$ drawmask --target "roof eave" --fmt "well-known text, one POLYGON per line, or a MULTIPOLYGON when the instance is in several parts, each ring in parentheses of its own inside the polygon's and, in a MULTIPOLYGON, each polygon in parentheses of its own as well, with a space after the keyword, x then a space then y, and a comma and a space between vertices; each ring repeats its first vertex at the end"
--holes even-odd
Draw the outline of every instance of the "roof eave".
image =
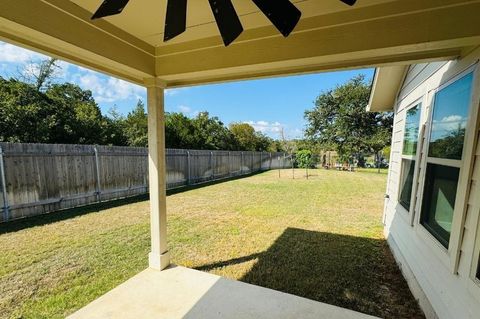
POLYGON ((367 107, 367 111, 372 112, 388 112, 393 111, 398 90, 402 84, 407 65, 402 65, 398 66, 391 66, 381 67, 376 69, 372 85, 369 102, 367 107))

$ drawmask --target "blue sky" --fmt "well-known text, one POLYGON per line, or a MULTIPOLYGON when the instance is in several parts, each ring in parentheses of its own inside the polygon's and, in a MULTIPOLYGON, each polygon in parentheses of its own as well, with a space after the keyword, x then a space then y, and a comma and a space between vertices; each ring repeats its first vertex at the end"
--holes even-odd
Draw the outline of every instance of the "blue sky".
MULTIPOLYGON (((357 74, 365 74, 369 80, 373 75, 374 69, 365 69, 258 80, 209 85, 168 90, 166 94, 166 111, 173 112, 182 112, 188 116, 194 116, 200 111, 207 111, 212 115, 217 116, 227 125, 232 122, 248 122, 258 130, 274 138, 279 138, 279 131, 283 128, 287 138, 297 138, 302 136, 305 124, 303 116, 305 110, 313 107, 313 101, 321 92, 334 87, 347 81, 357 74)), ((57 81, 67 81, 76 83, 84 89, 91 90, 104 115, 113 107, 125 115, 135 106, 138 99, 145 100, 146 92, 144 88, 109 76, 64 62, 60 62, 61 69, 56 76, 57 81)), ((0 42, 0 76, 7 77, 16 77, 33 62, 47 57, 6 43, 0 42)))

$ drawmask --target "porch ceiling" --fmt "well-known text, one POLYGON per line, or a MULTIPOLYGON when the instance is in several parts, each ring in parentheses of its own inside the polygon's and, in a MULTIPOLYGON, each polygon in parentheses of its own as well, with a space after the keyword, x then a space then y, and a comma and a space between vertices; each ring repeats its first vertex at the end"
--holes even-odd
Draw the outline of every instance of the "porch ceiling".
POLYGON ((250 0, 232 0, 246 31, 228 48, 224 48, 207 1, 189 1, 187 25, 187 31, 167 44, 162 42, 166 0, 131 0, 123 14, 96 21, 89 20, 93 12, 103 0, 1 0, 0 5, 0 38, 18 44, 141 84, 145 78, 158 77, 171 87, 204 83, 348 68, 397 64, 407 64, 419 61, 451 58, 461 54, 462 48, 480 44, 480 29, 477 22, 477 14, 480 10, 480 0, 448 0, 358 0, 353 9, 337 0, 293 0, 303 13, 300 23, 289 38, 283 38, 250 0))

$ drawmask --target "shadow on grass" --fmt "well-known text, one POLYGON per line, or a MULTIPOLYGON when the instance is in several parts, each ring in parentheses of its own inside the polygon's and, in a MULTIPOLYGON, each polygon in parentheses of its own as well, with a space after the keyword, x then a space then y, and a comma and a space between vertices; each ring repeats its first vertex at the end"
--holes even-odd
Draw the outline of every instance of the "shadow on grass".
MULTIPOLYGON (((4 223, 0 223, 0 235, 25 229, 49 224, 88 214, 98 212, 102 210, 113 208, 148 200, 149 196, 148 193, 136 196, 114 200, 62 210, 16 220, 4 223)), ((252 176, 263 173, 265 171, 261 171, 250 174, 232 177, 230 178, 215 180, 198 184, 175 188, 176 189, 167 190, 167 196, 222 183, 243 178, 252 176)))
POLYGON ((11 232, 15 232, 20 230, 49 224, 96 212, 103 210, 148 200, 148 196, 147 194, 141 195, 112 201, 104 202, 58 211, 36 216, 15 220, 5 223, 0 224, 0 235, 11 232))
POLYGON ((206 271, 257 259, 256 263, 248 273, 239 279, 244 282, 288 293, 326 303, 385 318, 424 318, 389 250, 385 240, 358 237, 291 228, 287 228, 268 250, 264 252, 198 267, 195 269, 206 271))
POLYGON ((188 191, 202 188, 231 181, 242 179, 248 177, 250 177, 261 174, 268 171, 269 170, 265 170, 261 171, 255 172, 249 174, 230 177, 222 179, 218 179, 204 182, 196 184, 189 185, 167 190, 167 195, 172 195, 185 192, 188 191))

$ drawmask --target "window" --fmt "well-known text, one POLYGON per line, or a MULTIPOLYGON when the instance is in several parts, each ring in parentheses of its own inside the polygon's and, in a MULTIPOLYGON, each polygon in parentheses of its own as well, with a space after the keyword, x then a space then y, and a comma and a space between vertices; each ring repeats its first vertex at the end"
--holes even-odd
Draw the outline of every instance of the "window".
POLYGON ((456 199, 466 127, 470 105, 472 87, 473 73, 469 73, 436 93, 434 100, 429 142, 426 171, 420 222, 444 247, 448 248, 450 237, 456 199))
POLYGON ((449 238, 451 230, 452 220, 455 204, 455 200, 459 174, 459 168, 428 163, 427 168, 426 181, 423 205, 422 208, 422 222, 427 229, 446 247, 448 247, 449 238))
POLYGON ((419 104, 407 110, 406 116, 403 145, 402 156, 400 186, 400 191, 399 202, 406 210, 410 211, 413 189, 413 185, 415 173, 417 149, 420 124, 421 105, 419 104))
POLYGON ((401 189, 399 202, 405 209, 410 210, 411 199, 412 195, 415 166, 416 161, 414 160, 402 159, 402 168, 401 185, 401 189))
POLYGON ((437 93, 435 101, 429 149, 429 156, 439 158, 461 160, 466 127, 469 110, 471 94, 471 87, 473 76, 472 72, 437 93))
POLYGON ((407 111, 406 122, 405 127, 403 149, 403 155, 416 155, 417 149, 419 131, 420 123, 420 104, 412 108, 407 111))

